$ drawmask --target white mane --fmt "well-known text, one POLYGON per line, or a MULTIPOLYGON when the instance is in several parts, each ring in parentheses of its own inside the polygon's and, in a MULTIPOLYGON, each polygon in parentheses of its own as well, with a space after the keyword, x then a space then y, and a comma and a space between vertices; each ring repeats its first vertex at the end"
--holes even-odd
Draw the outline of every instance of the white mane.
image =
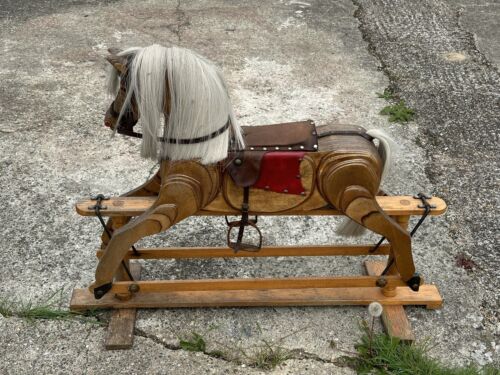
MULTIPOLYGON (((243 140, 240 127, 236 123, 228 91, 221 73, 216 66, 206 59, 189 50, 176 47, 167 48, 157 45, 142 48, 129 48, 118 55, 130 57, 127 96, 119 117, 128 109, 132 95, 135 94, 143 131, 141 154, 144 158, 177 160, 198 159, 204 164, 214 163, 226 158, 232 133, 236 142, 235 148, 243 148, 243 140), (176 144, 158 141, 158 137, 169 139, 191 139, 206 136, 216 131, 225 125, 230 120, 231 127, 221 134, 207 141, 193 144, 176 144), (165 119, 164 109, 166 79, 170 90, 171 106, 170 115, 165 119)), ((113 68, 108 77, 108 92, 113 95, 117 92, 117 72, 113 68)))

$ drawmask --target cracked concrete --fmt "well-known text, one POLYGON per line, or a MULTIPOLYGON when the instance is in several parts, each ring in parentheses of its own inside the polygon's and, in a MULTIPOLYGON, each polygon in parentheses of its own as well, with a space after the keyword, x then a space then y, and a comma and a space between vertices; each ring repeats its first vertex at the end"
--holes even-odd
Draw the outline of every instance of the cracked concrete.
MULTIPOLYGON (((414 249, 417 266, 428 282, 437 283, 446 301, 443 310, 406 309, 418 337, 437 343, 431 355, 453 364, 498 362, 499 327, 496 283, 486 282, 497 275, 496 253, 495 206, 485 193, 494 189, 495 173, 475 173, 492 169, 497 160, 487 134, 496 134, 491 95, 497 95, 494 43, 486 42, 492 37, 467 14, 477 8, 466 4, 459 25, 455 6, 436 1, 421 3, 398 1, 399 18, 387 1, 314 1, 302 2, 288 1, 229 3, 217 0, 195 1, 76 1, 6 2, 0 13, 0 46, 3 58, 0 64, 0 179, 4 208, 0 213, 0 244, 6 257, 1 270, 0 296, 38 300, 63 287, 68 300, 72 288, 85 286, 92 282, 100 230, 96 219, 78 217, 72 208, 75 201, 97 191, 117 195, 138 185, 155 170, 154 163, 139 159, 136 140, 110 136, 101 123, 108 100, 103 93, 106 48, 156 44, 188 46, 216 62, 222 69, 230 88, 237 115, 243 126, 311 118, 320 123, 341 122, 386 129, 402 147, 392 175, 384 184, 384 189, 396 195, 425 191, 444 196, 452 204, 447 217, 430 219, 415 238, 414 249), (390 85, 417 111, 418 121, 405 125, 391 124, 377 112, 387 103, 374 95, 390 85), (456 266, 455 256, 461 251, 468 251, 481 268, 468 272, 456 266), (481 208, 482 220, 468 215, 466 209, 477 203, 481 208), (466 158, 460 156, 461 147, 470 150, 466 158), (479 188, 471 182, 482 177, 479 188)), ((103 352, 104 328, 79 322, 51 321, 28 323, 16 318, 0 318, 1 358, 0 373, 258 373, 262 371, 205 355, 178 350, 180 337, 196 332, 206 337, 207 351, 257 347, 264 339, 294 351, 296 356, 271 373, 353 374, 352 369, 336 366, 335 358, 351 352, 359 334, 358 319, 367 317, 365 309, 352 307, 185 309, 139 311, 135 347, 127 352, 103 352)), ((362 273, 361 259, 277 259, 227 259, 148 262, 143 272, 145 278, 288 276, 362 273)), ((300 218, 267 217, 261 219, 266 244, 332 243, 336 221, 324 218, 300 218)), ((223 246, 226 226, 219 218, 190 218, 159 237, 144 240, 138 245, 175 246, 223 246)))

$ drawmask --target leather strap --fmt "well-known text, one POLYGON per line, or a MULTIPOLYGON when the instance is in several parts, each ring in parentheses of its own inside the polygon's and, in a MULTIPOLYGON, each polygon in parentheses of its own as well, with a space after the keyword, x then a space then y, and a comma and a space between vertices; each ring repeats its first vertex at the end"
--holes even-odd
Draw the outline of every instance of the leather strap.
MULTIPOLYGON (((225 132, 229 127, 231 123, 229 119, 222 127, 207 135, 195 138, 183 138, 179 139, 158 137, 158 141, 171 144, 195 144, 205 142, 214 138, 215 138, 225 132)), ((120 134, 129 136, 137 138, 144 138, 142 133, 135 132, 132 130, 126 129, 119 126, 116 131, 120 134)))
POLYGON ((234 250, 235 254, 239 251, 246 251, 255 252, 259 251, 262 247, 262 234, 260 230, 257 226, 257 215, 254 220, 249 220, 249 199, 250 187, 244 187, 243 201, 241 211, 242 215, 240 220, 229 222, 226 216, 226 221, 229 227, 227 238, 228 247, 234 250), (243 239, 245 228, 249 226, 253 227, 257 232, 259 236, 259 241, 258 245, 249 244, 243 242, 243 239), (231 235, 232 229, 238 227, 238 233, 236 242, 231 241, 231 235))
POLYGON ((370 141, 373 141, 374 137, 370 136, 366 132, 362 131, 348 130, 339 130, 335 131, 326 131, 328 132, 318 134, 318 138, 321 138, 334 135, 341 135, 354 136, 352 135, 360 136, 370 141))

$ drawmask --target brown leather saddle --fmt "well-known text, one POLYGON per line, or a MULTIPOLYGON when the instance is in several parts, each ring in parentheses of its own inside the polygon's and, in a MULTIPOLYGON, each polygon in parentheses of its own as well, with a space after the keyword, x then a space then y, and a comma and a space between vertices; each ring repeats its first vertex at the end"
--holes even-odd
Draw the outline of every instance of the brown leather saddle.
MULTIPOLYGON (((243 200, 241 208, 241 220, 229 221, 226 216, 226 221, 229 227, 227 238, 228 246, 236 252, 241 250, 248 251, 260 251, 262 244, 262 235, 260 230, 257 226, 257 216, 253 219, 249 219, 249 200, 250 188, 254 186, 261 176, 262 162, 265 155, 271 153, 296 153, 313 152, 318 150, 318 136, 314 121, 309 120, 305 121, 285 123, 261 126, 242 127, 246 146, 244 150, 240 150, 229 153, 226 163, 226 169, 235 184, 243 189, 243 200), (243 242, 244 231, 247 226, 253 227, 257 232, 259 241, 256 245, 243 242), (231 241, 231 233, 234 228, 238 228, 237 241, 231 241)), ((283 157, 290 156, 285 154, 279 154, 283 157)))

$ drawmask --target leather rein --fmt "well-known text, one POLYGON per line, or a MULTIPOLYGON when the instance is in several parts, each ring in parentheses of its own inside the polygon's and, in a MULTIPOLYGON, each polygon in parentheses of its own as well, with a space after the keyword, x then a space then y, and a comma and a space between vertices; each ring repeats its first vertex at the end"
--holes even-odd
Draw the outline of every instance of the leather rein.
MULTIPOLYGON (((202 143, 215 138, 225 132, 229 128, 231 123, 229 117, 227 121, 223 126, 218 129, 207 135, 202 136, 194 138, 179 138, 181 139, 170 138, 158 137, 158 141, 171 144, 181 144, 181 145, 202 143)), ((136 132, 130 129, 124 128, 119 125, 116 129, 117 133, 128 136, 141 139, 144 135, 142 133, 136 132)), ((119 117, 119 113, 114 110, 114 101, 110 107, 112 115, 117 118, 119 117)))

